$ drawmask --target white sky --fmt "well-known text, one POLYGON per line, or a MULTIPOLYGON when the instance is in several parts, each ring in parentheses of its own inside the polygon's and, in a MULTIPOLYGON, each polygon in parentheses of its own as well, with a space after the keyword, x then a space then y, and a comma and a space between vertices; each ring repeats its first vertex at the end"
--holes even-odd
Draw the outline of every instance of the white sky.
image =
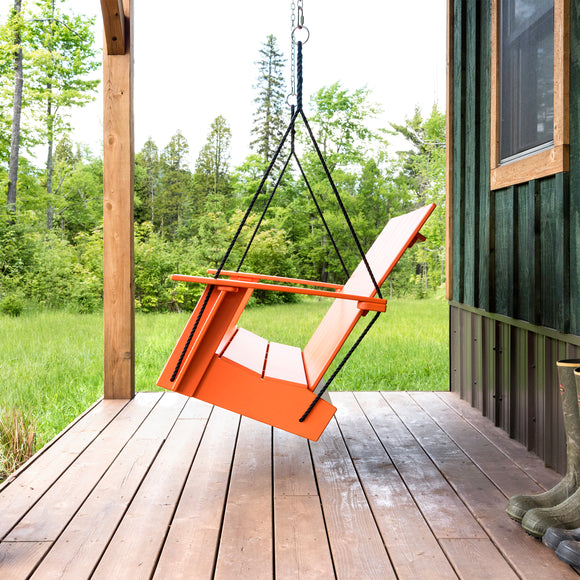
MULTIPOLYGON (((156 0, 134 0, 135 114, 135 147, 138 152, 148 137, 152 137, 161 150, 179 128, 190 144, 189 161, 192 168, 216 116, 223 114, 232 131, 232 162, 237 165, 248 154, 255 92, 252 87, 256 81, 258 52, 268 34, 274 34, 285 57, 289 58, 291 0, 179 0, 160 2, 156 0)), ((308 96, 322 87, 338 81, 351 90, 367 85, 373 92, 373 98, 383 109, 381 125, 387 127, 389 122, 404 122, 418 104, 427 117, 435 101, 445 110, 446 20, 446 0, 304 0, 305 25, 310 29, 310 40, 304 46, 304 108, 308 116, 308 96)), ((76 128, 73 138, 99 150, 102 137, 102 97, 100 93, 95 103, 73 114, 73 124, 76 128)), ((102 45, 100 2, 96 0, 70 0, 75 11, 97 15, 97 42, 102 45)))

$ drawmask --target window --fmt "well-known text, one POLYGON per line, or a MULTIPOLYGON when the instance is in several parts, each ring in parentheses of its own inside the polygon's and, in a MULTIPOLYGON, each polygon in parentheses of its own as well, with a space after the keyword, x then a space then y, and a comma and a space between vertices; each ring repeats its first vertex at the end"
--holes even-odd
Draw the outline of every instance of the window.
POLYGON ((497 189, 568 170, 568 124, 569 0, 492 0, 492 83, 491 188, 497 189))

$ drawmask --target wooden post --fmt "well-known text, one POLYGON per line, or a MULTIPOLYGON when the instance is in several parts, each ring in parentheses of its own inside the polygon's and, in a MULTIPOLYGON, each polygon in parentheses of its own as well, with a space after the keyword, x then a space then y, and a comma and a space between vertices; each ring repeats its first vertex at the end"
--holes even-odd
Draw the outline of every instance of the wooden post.
MULTIPOLYGON (((104 186, 103 207, 104 217, 103 230, 104 260, 103 274, 104 278, 104 398, 132 398, 134 394, 135 373, 134 368, 135 357, 134 288, 133 203, 134 173, 133 112, 133 65, 132 42, 133 0, 122 0, 123 14, 117 16, 124 19, 124 26, 111 26, 109 22, 105 27, 105 37, 113 30, 123 29, 125 42, 123 54, 110 54, 107 47, 112 46, 111 39, 105 38, 103 59, 104 65, 104 131, 103 178, 104 186)), ((103 16, 110 19, 118 4, 118 0, 102 0, 103 16)))

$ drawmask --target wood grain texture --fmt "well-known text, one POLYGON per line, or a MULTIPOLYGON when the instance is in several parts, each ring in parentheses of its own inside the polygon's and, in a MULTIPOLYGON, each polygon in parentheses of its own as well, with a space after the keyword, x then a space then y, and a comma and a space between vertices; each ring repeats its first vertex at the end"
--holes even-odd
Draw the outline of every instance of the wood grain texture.
POLYGON ((120 55, 125 54, 126 48, 125 19, 122 0, 101 0, 101 6, 103 21, 103 26, 105 38, 105 44, 108 54, 113 55, 120 55))
POLYGON ((516 572, 522 577, 551 580, 555 577, 571 578, 571 568, 559 562, 553 562, 546 560, 544 551, 550 551, 533 538, 523 533, 520 526, 505 516, 507 497, 498 490, 487 477, 451 440, 412 400, 406 393, 384 393, 389 403, 427 453, 436 466, 453 486, 458 495, 473 514, 494 543, 499 546, 503 557, 509 561, 516 572))
POLYGON ((182 400, 176 405, 171 397, 163 397, 143 422, 115 459, 109 468, 91 492, 52 547, 50 553, 44 558, 32 577, 40 579, 54 577, 75 579, 89 576, 96 565, 127 510, 129 505, 156 457, 167 435, 171 430, 186 401, 182 400))
POLYGON ((299 437, 280 430, 274 430, 273 466, 274 472, 274 526, 275 574, 277 579, 289 579, 310 578, 315 579, 334 578, 332 558, 327 536, 323 512, 318 493, 308 441, 299 437))
POLYGON ((8 532, 49 489, 74 462, 91 444, 126 404, 122 401, 101 401, 92 411, 77 422, 67 431, 68 437, 60 437, 49 447, 36 454, 34 463, 35 469, 30 471, 26 470, 20 472, 13 485, 7 485, 0 497, 0 539, 5 536, 8 532))
POLYGON ((326 430, 318 441, 311 445, 312 452, 325 518, 337 576, 347 578, 359 578, 383 580, 396 577, 393 568, 359 480, 335 421, 331 421, 326 430))
POLYGON ((171 522, 164 545, 155 570, 155 578, 162 580, 168 578, 177 579, 202 578, 212 578, 218 549, 233 457, 240 420, 239 415, 214 407, 190 471, 177 508, 171 522))
POLYGON ((438 539, 451 537, 478 538, 484 537, 485 533, 445 478, 409 431, 401 419, 393 411, 386 402, 382 401, 371 394, 361 393, 357 398, 383 444, 388 451, 395 467, 400 474, 422 513, 429 522, 430 528, 438 539))
POLYGON ((274 572, 272 494, 272 427, 242 417, 232 470, 229 491, 214 578, 228 580, 235 578, 249 578, 262 579, 273 578, 274 572))
MULTIPOLYGON (((405 482, 391 461, 388 452, 365 416, 353 393, 333 393, 333 399, 339 407, 337 419, 359 477, 379 528, 398 578, 412 578, 449 579, 455 576, 453 569, 439 545, 435 537, 405 482), (417 553, 417 546, 421 546, 420 554, 417 553)), ((374 397, 369 395, 365 400, 369 406, 384 403, 379 393, 373 393, 374 397)))
POLYGON ((57 539, 113 462, 118 454, 159 400, 160 394, 150 396, 138 396, 131 406, 126 406, 118 416, 116 421, 108 426, 85 451, 61 476, 8 534, 5 539, 9 541, 43 542, 57 539))
POLYGON ((445 258, 446 292, 446 298, 449 300, 453 299, 453 179, 453 165, 454 161, 453 152, 453 85, 454 81, 453 68, 454 55, 453 14, 453 0, 447 0, 447 29, 446 62, 446 204, 446 236, 445 240, 446 250, 445 258))
MULTIPOLYGON (((139 394, 129 402, 102 401, 56 441, 64 455, 68 446, 78 454, 72 463, 56 465, 64 470, 43 481, 41 494, 21 504, 22 517, 0 544, 0 578, 196 578, 356 579, 511 578, 514 573, 524 580, 578 577, 540 543, 528 537, 505 513, 510 473, 524 489, 559 479, 555 473, 532 461, 529 453, 452 393, 332 393, 339 412, 317 444, 279 431, 177 394, 139 394), (107 422, 101 414, 107 403, 124 408, 107 422), (96 436, 88 445, 80 426, 96 428, 96 436)), ((41 481, 50 449, 31 459, 28 466, 0 491, 0 504, 6 508, 5 496, 17 500, 21 482, 41 481)), ((545 343, 548 358, 559 353, 559 344, 545 343)), ((550 430, 558 433, 561 426, 555 423, 550 430)))
POLYGON ((105 53, 103 57, 103 79, 104 101, 103 124, 103 265, 104 349, 104 398, 133 398, 135 390, 134 358, 135 354, 133 205, 134 175, 133 98, 132 0, 123 0, 123 10, 129 25, 124 28, 127 36, 125 53, 117 55, 105 53))
MULTIPOLYGON (((130 580, 149 579, 154 570, 187 477, 200 442, 212 407, 194 399, 189 399, 187 405, 181 412, 178 419, 164 440, 162 448, 152 464, 135 498, 131 503, 92 576, 93 579, 108 580, 112 578, 130 580)), ((180 397, 176 395, 168 395, 172 398, 180 397)))
POLYGON ((516 580, 519 576, 513 570, 505 559, 500 556, 492 542, 488 539, 443 539, 440 544, 453 563, 459 577, 463 580, 516 580))

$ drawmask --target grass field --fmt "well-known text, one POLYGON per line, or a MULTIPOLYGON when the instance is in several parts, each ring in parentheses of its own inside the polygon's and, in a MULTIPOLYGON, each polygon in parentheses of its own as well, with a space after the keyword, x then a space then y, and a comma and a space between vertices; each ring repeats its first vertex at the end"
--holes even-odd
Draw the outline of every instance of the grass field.
MULTIPOLYGON (((37 447, 42 446, 102 395, 103 371, 103 315, 80 315, 63 312, 44 311, 26 313, 17 318, 0 316, 0 410, 14 407, 37 423, 37 447)), ((381 317, 333 384, 332 390, 448 390, 448 305, 442 298, 431 298, 422 301, 394 300, 389 302, 387 313, 381 317)), ((267 339, 303 347, 329 306, 326 301, 308 300, 294 304, 247 308, 241 325, 267 339)), ((188 314, 138 314, 136 318, 136 388, 141 391, 156 390, 155 382, 175 342, 188 318, 188 314)))

